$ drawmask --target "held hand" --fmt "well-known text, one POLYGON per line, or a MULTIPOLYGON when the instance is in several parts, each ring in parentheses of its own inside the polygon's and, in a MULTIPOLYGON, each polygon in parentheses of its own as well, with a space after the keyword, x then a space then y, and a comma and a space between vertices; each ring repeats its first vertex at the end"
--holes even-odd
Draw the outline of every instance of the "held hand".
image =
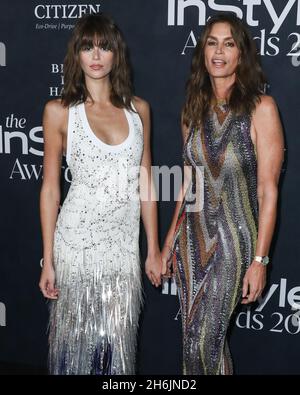
POLYGON ((166 278, 172 277, 170 273, 171 271, 171 261, 170 263, 171 255, 171 247, 169 243, 165 243, 161 253, 162 261, 162 276, 166 278))
POLYGON ((261 263, 253 260, 247 271, 243 280, 243 291, 242 295, 243 299, 241 303, 244 304, 248 304, 253 302, 257 300, 257 298, 261 295, 266 283, 266 266, 262 265, 261 263))
POLYGON ((145 264, 145 271, 151 283, 157 287, 161 284, 161 276, 162 264, 161 255, 159 250, 156 251, 150 254, 148 254, 145 264))
POLYGON ((39 285, 39 287, 45 298, 52 299, 57 299, 58 297, 58 289, 54 287, 55 279, 55 273, 52 265, 50 264, 46 265, 44 264, 41 275, 39 285))

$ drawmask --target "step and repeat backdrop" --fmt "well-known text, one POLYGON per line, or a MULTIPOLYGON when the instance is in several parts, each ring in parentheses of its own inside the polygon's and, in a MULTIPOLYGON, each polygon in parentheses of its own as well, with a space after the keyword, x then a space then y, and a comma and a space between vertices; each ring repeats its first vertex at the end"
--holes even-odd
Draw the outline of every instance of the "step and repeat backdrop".
MULTIPOLYGON (((152 149, 154 166, 181 166, 181 149, 180 112, 184 99, 185 83, 189 74, 192 52, 203 26, 209 17, 220 11, 233 12, 248 24, 256 42, 269 83, 268 91, 277 101, 285 133, 286 156, 281 181, 278 222, 272 250, 268 281, 264 297, 252 307, 240 307, 233 318, 230 330, 230 342, 236 374, 300 374, 300 233, 299 184, 300 151, 300 0, 145 0, 45 1, 1 0, 0 5, 0 226, 0 363, 20 366, 42 372, 46 372, 48 307, 38 288, 42 250, 39 216, 39 194, 43 171, 43 148, 42 113, 45 102, 60 96, 63 85, 63 60, 68 40, 76 19, 86 13, 103 11, 113 17, 123 32, 129 48, 134 77, 135 93, 150 102, 152 113, 152 149)), ((142 374, 178 374, 181 370, 181 319, 176 286, 172 281, 167 282, 159 289, 154 289, 144 276, 145 292, 145 306, 141 317, 139 337, 138 372, 142 374)), ((159 227, 161 244, 168 229, 175 205, 173 197, 170 201, 159 201, 159 227)), ((70 176, 66 163, 62 164, 62 183, 65 193, 70 183, 70 176)), ((146 255, 145 233, 141 227, 141 249, 144 260, 146 255)))

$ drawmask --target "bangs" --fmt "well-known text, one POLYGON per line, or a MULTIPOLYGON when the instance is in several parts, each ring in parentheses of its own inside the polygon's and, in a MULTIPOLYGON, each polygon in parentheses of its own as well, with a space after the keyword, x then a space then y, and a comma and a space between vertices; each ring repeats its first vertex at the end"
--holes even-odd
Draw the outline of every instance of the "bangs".
POLYGON ((114 106, 118 108, 124 108, 134 111, 131 104, 133 95, 133 89, 131 79, 130 65, 127 52, 127 47, 121 31, 112 19, 107 15, 100 13, 87 13, 77 20, 70 39, 68 43, 67 53, 64 60, 64 89, 62 93, 62 102, 65 107, 79 103, 83 103, 88 99, 93 99, 86 85, 85 72, 82 66, 82 56, 94 54, 100 50, 102 55, 103 50, 110 51, 111 55, 112 65, 109 78, 111 86, 109 99, 114 106))
POLYGON ((78 52, 85 47, 93 47, 94 45, 100 47, 116 52, 117 48, 117 42, 116 38, 111 29, 107 26, 98 23, 96 24, 90 23, 83 27, 81 37, 78 41, 77 50, 78 52))

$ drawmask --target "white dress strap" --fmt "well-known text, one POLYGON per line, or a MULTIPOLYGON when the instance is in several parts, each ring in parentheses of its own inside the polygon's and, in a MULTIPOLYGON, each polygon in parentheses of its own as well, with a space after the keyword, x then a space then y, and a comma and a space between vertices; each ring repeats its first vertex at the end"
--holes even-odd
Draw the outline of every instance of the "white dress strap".
POLYGON ((138 115, 138 111, 137 111, 135 106, 134 105, 133 101, 132 99, 130 103, 132 108, 138 115))
POLYGON ((133 102, 133 100, 131 100, 131 105, 132 109, 136 112, 131 112, 132 117, 136 119, 140 127, 140 130, 143 134, 143 128, 144 128, 142 119, 133 102))

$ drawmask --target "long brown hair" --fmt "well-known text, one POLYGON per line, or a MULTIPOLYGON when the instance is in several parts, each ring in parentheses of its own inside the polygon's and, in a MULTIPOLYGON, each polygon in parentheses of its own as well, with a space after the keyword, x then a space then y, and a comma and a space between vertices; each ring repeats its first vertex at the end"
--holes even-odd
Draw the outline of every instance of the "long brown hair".
POLYGON ((131 109, 131 102, 133 95, 133 90, 131 80, 131 75, 126 44, 119 29, 111 18, 101 13, 96 14, 87 14, 78 20, 74 28, 73 33, 69 42, 66 56, 64 62, 64 88, 62 94, 62 102, 64 106, 68 106, 85 101, 88 97, 92 99, 87 89, 83 72, 79 60, 79 53, 81 49, 87 46, 93 46, 96 40, 97 44, 112 51, 114 55, 114 60, 112 69, 110 74, 111 88, 110 100, 115 107, 131 109))
POLYGON ((238 114, 245 113, 250 113, 254 110, 256 103, 260 101, 260 97, 264 91, 266 80, 261 67, 255 44, 248 30, 242 21, 233 14, 225 13, 212 16, 207 23, 198 41, 192 58, 191 73, 186 86, 186 99, 182 115, 183 123, 187 126, 191 126, 199 127, 205 118, 209 110, 214 95, 209 75, 206 69, 204 52, 207 39, 215 23, 229 23, 232 36, 240 52, 240 61, 236 70, 236 78, 231 90, 229 100, 229 106, 232 111, 238 114))

